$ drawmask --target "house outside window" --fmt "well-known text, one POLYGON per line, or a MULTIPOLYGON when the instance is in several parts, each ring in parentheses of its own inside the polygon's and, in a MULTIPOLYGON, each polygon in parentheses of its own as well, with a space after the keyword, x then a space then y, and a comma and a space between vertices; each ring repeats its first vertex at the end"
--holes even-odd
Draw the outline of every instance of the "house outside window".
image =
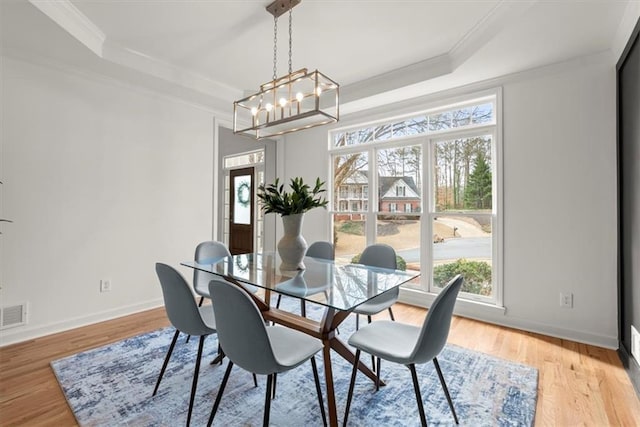
POLYGON ((410 269, 422 271, 421 278, 405 286, 433 293, 439 292, 449 279, 459 272, 468 272, 460 298, 502 306, 501 261, 500 163, 501 143, 499 139, 500 119, 498 89, 411 115, 330 132, 332 167, 333 214, 334 230, 337 238, 336 257, 350 260, 367 246, 377 242, 390 244, 410 269), (343 186, 355 186, 359 188, 364 199, 357 216, 355 206, 346 214, 340 201, 343 186), (369 192, 370 187, 378 190, 369 192))

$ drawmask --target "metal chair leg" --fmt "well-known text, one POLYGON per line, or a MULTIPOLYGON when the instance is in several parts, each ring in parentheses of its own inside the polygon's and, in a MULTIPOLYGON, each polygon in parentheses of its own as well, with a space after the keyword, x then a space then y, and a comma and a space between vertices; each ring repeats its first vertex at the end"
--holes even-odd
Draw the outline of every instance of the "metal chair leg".
POLYGON ((277 299, 276 308, 279 308, 281 301, 281 296, 283 295, 279 294, 277 299))
POLYGON ((226 370, 219 390, 214 403, 207 425, 209 427, 211 426, 216 413, 224 390, 233 366, 233 362, 229 361, 228 366, 226 370))
POLYGON ((344 419, 343 426, 346 426, 350 408, 355 382, 357 371, 361 350, 356 350, 355 359, 353 366, 351 378, 349 388, 346 406, 344 419))
POLYGON ((253 373, 252 375, 253 377, 254 385, 257 389, 258 386, 257 377, 255 373, 253 373))
POLYGON ((356 331, 359 330, 359 314, 356 314, 356 331))
MULTIPOLYGON (((375 373, 376 371, 376 365, 375 358, 372 354, 371 358, 372 364, 372 369, 375 373)), ((370 315, 367 316, 368 323, 369 325, 372 321, 372 316, 370 315)))
POLYGON ((445 393, 448 403, 454 418, 456 424, 460 424, 449 392, 447 387, 437 358, 434 358, 433 361, 443 389, 445 393))
POLYGON ((277 373, 274 373, 273 375, 272 388, 272 399, 275 399, 276 395, 276 389, 277 377, 277 373))
POLYGON ((388 309, 390 316, 391 320, 394 321, 395 321, 395 318, 391 307, 388 308, 388 309))
POLYGON ((315 358, 315 356, 311 358, 311 361, 317 393, 323 422, 323 426, 327 426, 326 416, 323 399, 319 378, 315 358))
POLYGON ((200 363, 202 355, 204 342, 206 335, 199 336, 200 337, 197 355, 194 374, 191 391, 190 400, 187 419, 187 426, 189 426, 192 413, 193 405, 195 397, 197 386, 200 363))
POLYGON ((376 380, 376 391, 379 391, 380 383, 380 377, 381 363, 381 359, 379 356, 377 359, 377 364, 376 375, 377 373, 376 380))
POLYGON ((268 427, 269 423, 270 412, 271 398, 272 387, 273 375, 276 374, 272 374, 267 376, 267 382, 264 413, 263 423, 263 427, 268 427))
POLYGON ((217 356, 209 363, 212 365, 213 365, 219 362, 221 365, 225 355, 223 350, 222 350, 220 345, 218 345, 217 356))
POLYGON ((156 384, 153 392, 152 396, 155 396, 159 387, 162 378, 167 366, 173 350, 178 337, 180 333, 180 331, 176 329, 175 333, 167 353, 156 384))
POLYGON ((425 427, 427 426, 426 416, 425 416, 423 404, 417 376, 414 363, 407 366, 411 372, 417 402, 422 426, 425 427))
POLYGON ((301 315, 302 317, 306 317, 306 306, 305 301, 301 299, 300 301, 301 305, 301 315))

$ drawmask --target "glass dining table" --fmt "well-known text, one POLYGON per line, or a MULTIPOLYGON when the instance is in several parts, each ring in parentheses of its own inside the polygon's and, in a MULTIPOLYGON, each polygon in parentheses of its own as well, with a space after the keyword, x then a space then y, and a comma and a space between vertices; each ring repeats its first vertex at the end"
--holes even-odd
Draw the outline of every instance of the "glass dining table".
MULTIPOLYGON (((337 414, 331 360, 331 349, 351 363, 355 363, 355 355, 336 333, 337 328, 357 306, 414 279, 421 274, 417 271, 404 271, 385 269, 356 264, 310 257, 304 257, 305 270, 285 271, 279 269, 280 260, 277 254, 265 252, 237 255, 229 257, 182 262, 181 265, 217 275, 232 283, 242 286, 255 301, 266 320, 295 329, 322 340, 324 346, 323 353, 329 420, 330 426, 337 426, 337 414), (272 293, 289 296, 324 307, 322 318, 316 321, 270 305, 272 293), (260 288, 264 291, 260 293, 251 292, 252 287, 260 288)), ((357 368, 375 382, 376 374, 360 361, 357 368)))

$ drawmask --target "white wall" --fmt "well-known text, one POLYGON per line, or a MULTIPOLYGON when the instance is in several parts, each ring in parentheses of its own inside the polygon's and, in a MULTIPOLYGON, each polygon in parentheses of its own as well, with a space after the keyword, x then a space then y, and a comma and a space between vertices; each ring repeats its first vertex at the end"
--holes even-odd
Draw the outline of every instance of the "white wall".
MULTIPOLYGON (((616 222, 615 72, 613 59, 609 52, 502 78, 380 110, 361 113, 356 117, 348 117, 338 125, 343 126, 423 109, 441 100, 476 90, 503 86, 504 283, 504 310, 491 309, 471 303, 457 303, 457 313, 523 329, 613 348, 617 347, 616 222), (574 293, 574 309, 561 309, 559 303, 560 291, 574 293)), ((301 175, 306 179, 327 178, 328 170, 328 159, 327 126, 287 135, 284 161, 286 178, 301 175)), ((320 209, 306 216, 303 234, 310 241, 329 238, 329 215, 320 209)), ((432 297, 404 293, 412 302, 428 305, 432 297)))
POLYGON ((2 306, 28 301, 28 325, 0 331, 2 345, 163 304, 162 295, 153 264, 158 261, 174 265, 191 257, 196 243, 211 238, 214 119, 210 112, 104 79, 2 57, 2 147, 0 163, 0 178, 4 183, 2 190, 2 216, 13 219, 15 223, 2 226, 0 273, 2 306), (100 279, 112 280, 113 291, 99 293, 100 279))

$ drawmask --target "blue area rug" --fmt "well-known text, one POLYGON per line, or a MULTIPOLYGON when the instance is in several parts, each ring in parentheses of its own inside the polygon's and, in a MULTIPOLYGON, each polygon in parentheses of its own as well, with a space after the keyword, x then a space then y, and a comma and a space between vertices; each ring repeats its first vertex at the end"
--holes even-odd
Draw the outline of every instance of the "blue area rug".
MULTIPOLYGON (((165 328, 51 362, 52 367, 79 424, 85 426, 173 426, 185 424, 198 339, 192 339, 186 344, 184 335, 179 339, 156 397, 151 395, 174 331, 173 327, 165 328)), ((533 426, 536 405, 538 374, 537 369, 448 344, 438 358, 462 426, 533 426)), ((374 384, 362 374, 358 374, 349 419, 349 426, 416 426, 420 424, 410 373, 406 367, 382 361, 382 377, 387 384, 376 393, 374 384)), ((308 362, 293 370, 278 375, 277 398, 272 401, 271 426, 322 426, 311 367, 308 362)), ((252 375, 234 366, 213 425, 226 426, 262 426, 266 377, 258 377, 259 388, 254 388, 252 375)), ((205 426, 227 364, 213 366, 208 363, 217 352, 217 339, 215 335, 207 337, 192 419, 192 426, 205 426)), ((433 364, 429 363, 417 367, 428 425, 455 425, 433 364)), ((332 357, 339 422, 343 419, 351 370, 351 366, 335 353, 332 357)), ((352 315, 340 328, 341 336, 345 341, 354 329, 355 323, 352 315)), ((324 394, 324 380, 321 353, 317 359, 324 394)), ((309 305, 308 316, 317 318, 320 311, 309 305)), ((370 364, 370 358, 363 353, 363 361, 370 364)), ((299 303, 288 301, 292 307, 299 307, 299 303)))

